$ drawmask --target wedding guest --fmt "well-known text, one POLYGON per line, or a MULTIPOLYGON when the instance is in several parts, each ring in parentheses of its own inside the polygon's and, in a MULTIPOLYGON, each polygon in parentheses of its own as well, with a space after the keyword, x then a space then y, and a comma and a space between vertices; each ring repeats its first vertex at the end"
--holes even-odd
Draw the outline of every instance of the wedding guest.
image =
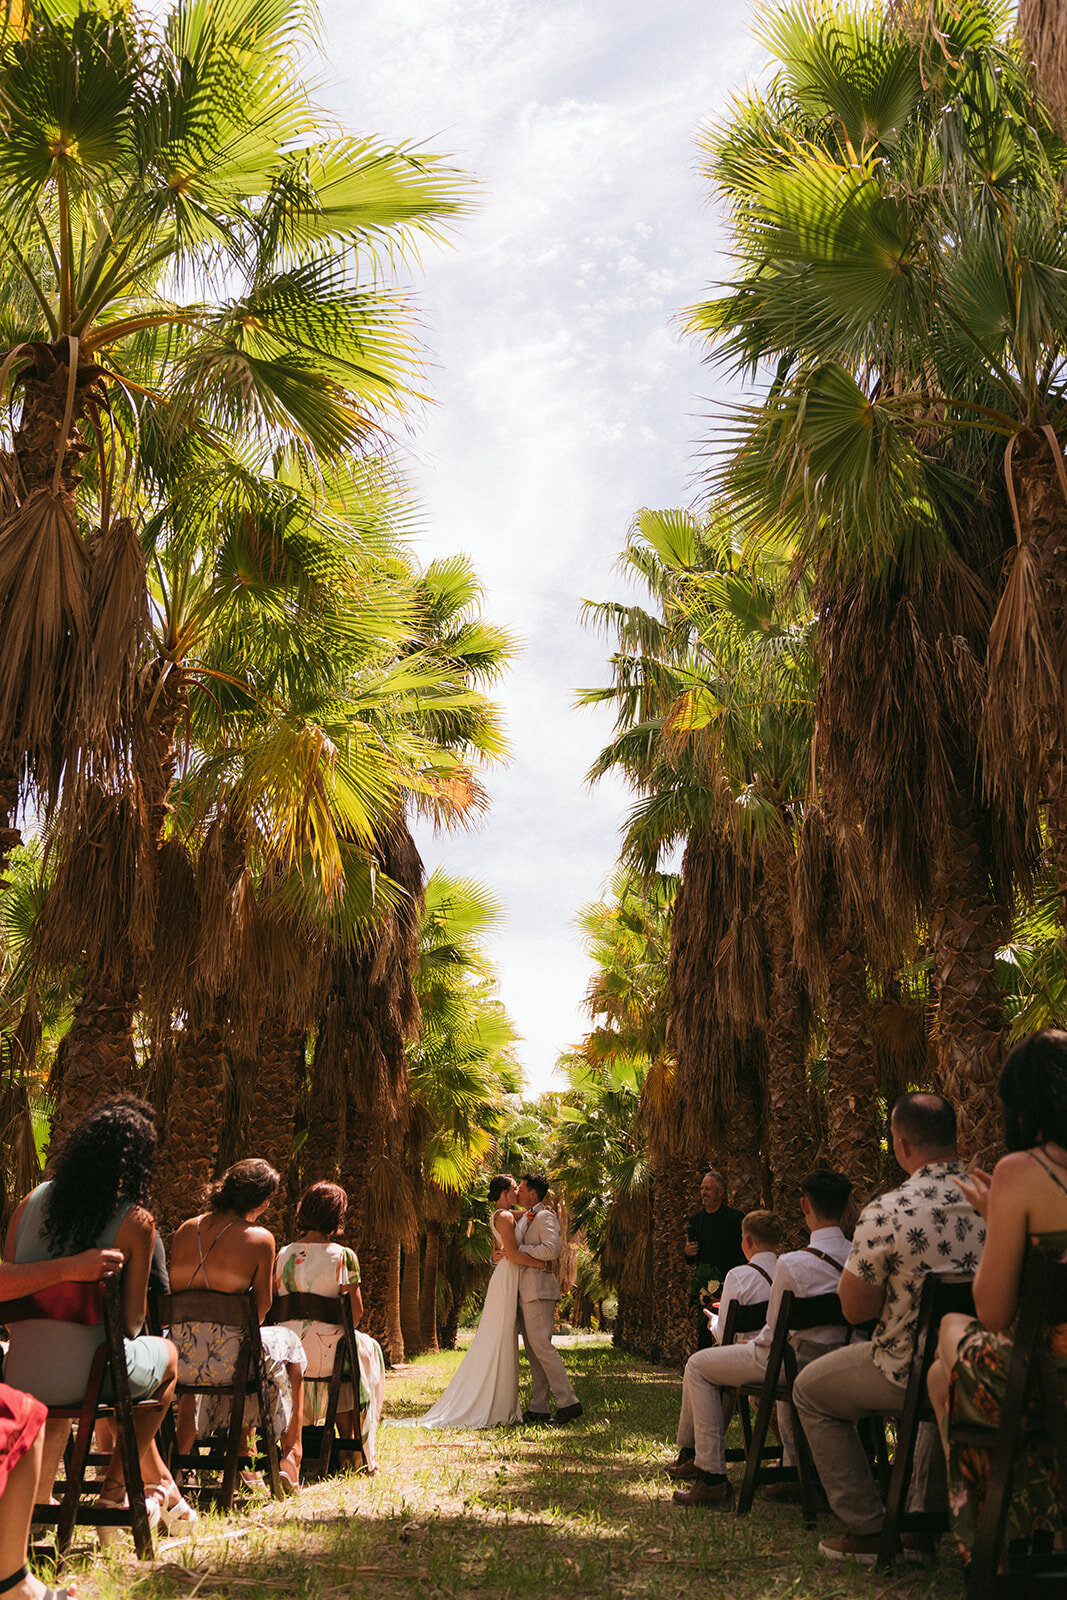
MULTIPOLYGON (((324 1181, 312 1185, 300 1200, 295 1220, 298 1240, 281 1248, 275 1264, 275 1290, 276 1294, 307 1293, 332 1298, 347 1292, 356 1329, 361 1442, 363 1462, 369 1474, 377 1473, 376 1436, 384 1401, 384 1355, 378 1342, 357 1328, 363 1313, 359 1263, 355 1251, 341 1243, 348 1203, 347 1193, 339 1185, 324 1181)), ((335 1325, 310 1320, 281 1323, 300 1338, 308 1361, 304 1379, 304 1422, 322 1423, 327 1409, 329 1382, 343 1329, 335 1325)), ((342 1438, 355 1438, 355 1388, 346 1364, 346 1380, 341 1385, 337 1416, 337 1431, 342 1438)))
POLYGON ((0 1594, 7 1600, 76 1600, 73 1582, 60 1592, 50 1589, 28 1571, 27 1560, 30 1528, 43 1462, 44 1431, 47 1415, 45 1404, 0 1382, 0 1594))
MULTIPOLYGON (((1009 1153, 997 1163, 992 1176, 978 1168, 958 1185, 988 1224, 987 1243, 974 1279, 975 1320, 952 1314, 941 1322, 937 1358, 929 1373, 930 1398, 941 1418, 995 1426, 999 1420, 1011 1356, 1023 1265, 1028 1249, 1041 1249, 1061 1261, 1067 1258, 1067 1032, 1046 1029, 1022 1041, 1010 1052, 998 1083, 1009 1153)), ((1036 1533, 1055 1534, 1062 1529, 1064 1487, 1055 1480, 1053 1463, 1029 1453, 1015 1468, 1005 1540, 1029 1541, 1036 1533)), ((955 1537, 965 1563, 969 1562, 988 1479, 988 1452, 949 1447, 949 1503, 955 1537)), ((1067 1324, 1048 1329, 1046 1335, 1067 1398, 1067 1324)))
MULTIPOLYGON (((720 1172, 711 1169, 703 1176, 700 1187, 701 1209, 688 1219, 685 1232, 685 1254, 692 1266, 690 1304, 701 1306, 700 1295, 710 1282, 721 1287, 730 1269, 744 1263, 741 1241, 742 1214, 726 1204, 727 1183, 720 1172)), ((705 1348, 713 1342, 705 1318, 701 1315, 698 1333, 698 1348, 705 1348)))
MULTIPOLYGON (((723 1283, 717 1314, 708 1314, 709 1325, 715 1344, 720 1343, 731 1303, 747 1306, 765 1303, 769 1299, 773 1275, 778 1259, 777 1253, 785 1231, 783 1222, 771 1212, 764 1210, 750 1211, 742 1220, 741 1242, 746 1264, 731 1269, 723 1283)), ((739 1335, 735 1343, 748 1342, 758 1336, 755 1332, 739 1335)))
MULTIPOLYGON (((135 1423, 150 1522, 182 1517, 189 1511, 155 1447, 154 1437, 174 1391, 177 1352, 168 1340, 142 1334, 156 1228, 148 1206, 157 1141, 153 1108, 129 1095, 99 1101, 73 1128, 54 1159, 52 1179, 38 1186, 16 1209, 8 1231, 6 1261, 20 1268, 49 1262, 66 1277, 72 1273, 70 1259, 98 1251, 109 1264, 119 1252, 123 1263, 123 1304, 131 1395, 135 1400, 158 1399, 158 1408, 138 1408, 135 1423)), ((104 1328, 54 1320, 29 1320, 12 1324, 5 1379, 51 1406, 71 1406, 82 1400, 95 1352, 104 1339, 104 1328)), ((70 1425, 48 1423, 42 1480, 50 1490, 70 1425)), ((115 1448, 99 1493, 102 1502, 120 1504, 126 1499, 122 1454, 115 1448)), ((24 1279, 18 1293, 32 1292, 24 1279)))
MULTIPOLYGON (((235 1163, 206 1191, 207 1210, 180 1225, 173 1240, 170 1265, 172 1291, 209 1288, 224 1293, 243 1293, 253 1287, 261 1324, 271 1306, 275 1245, 272 1233, 258 1225, 279 1187, 279 1174, 265 1161, 252 1158, 235 1163)), ((265 1327, 261 1332, 274 1431, 280 1445, 282 1478, 290 1491, 298 1487, 301 1456, 302 1378, 307 1359, 299 1338, 290 1329, 265 1327)), ((176 1323, 171 1331, 178 1351, 178 1380, 183 1383, 225 1384, 231 1380, 242 1337, 241 1329, 209 1324, 176 1323)), ((181 1454, 191 1451, 196 1434, 208 1435, 229 1420, 230 1397, 205 1395, 197 1398, 184 1396, 179 1407, 177 1435, 181 1454)), ((254 1398, 246 1408, 246 1427, 254 1426, 259 1410, 254 1398)), ((258 1480, 250 1476, 245 1481, 258 1488, 258 1480)))
MULTIPOLYGON (((728 1418, 723 1391, 763 1380, 782 1295, 788 1290, 799 1296, 814 1296, 835 1290, 850 1246, 839 1224, 851 1194, 851 1183, 843 1175, 822 1167, 809 1174, 801 1185, 800 1207, 810 1235, 808 1247, 779 1256, 774 1269, 765 1325, 751 1343, 698 1350, 685 1365, 676 1460, 665 1469, 675 1480, 692 1480, 691 1488, 675 1490, 674 1503, 685 1506, 729 1506, 733 1492, 726 1476, 725 1433, 728 1418)), ((791 1335, 799 1366, 812 1362, 844 1337, 840 1329, 826 1326, 791 1335)), ((778 1424, 787 1462, 795 1458, 788 1408, 778 1407, 778 1424)))
MULTIPOLYGON (((923 1281, 928 1272, 972 1274, 980 1260, 986 1227, 959 1186, 966 1172, 957 1160, 955 1111, 941 1095, 911 1092, 895 1102, 890 1123, 895 1157, 908 1176, 906 1183, 869 1203, 860 1216, 838 1290, 845 1316, 855 1325, 878 1320, 871 1341, 854 1342, 823 1356, 798 1376, 794 1390, 795 1403, 830 1505, 847 1530, 844 1535, 822 1540, 819 1550, 828 1559, 852 1558, 873 1566, 885 1513, 856 1424, 871 1412, 892 1413, 901 1411, 912 1359, 923 1281)), ((929 1448, 923 1440, 915 1458, 917 1488, 924 1480, 929 1448)))

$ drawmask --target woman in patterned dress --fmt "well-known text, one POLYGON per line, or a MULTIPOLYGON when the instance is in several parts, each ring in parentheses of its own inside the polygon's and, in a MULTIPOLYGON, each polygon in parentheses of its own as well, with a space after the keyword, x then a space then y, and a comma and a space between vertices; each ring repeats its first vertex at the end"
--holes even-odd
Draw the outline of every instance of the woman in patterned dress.
MULTIPOLYGON (((242 1293, 253 1287, 261 1324, 271 1305, 275 1247, 272 1233, 257 1224, 270 1205, 280 1181, 278 1173, 264 1160, 248 1159, 237 1162, 207 1191, 207 1211, 181 1224, 174 1237, 170 1265, 172 1291, 208 1288, 225 1293, 242 1293)), ((303 1349, 298 1338, 282 1327, 265 1327, 261 1334, 274 1431, 280 1446, 282 1480, 290 1491, 298 1486, 301 1455, 303 1349)), ((178 1351, 178 1382, 230 1383, 242 1336, 240 1329, 213 1324, 176 1323, 170 1332, 178 1351)), ((197 1433, 205 1435, 226 1424, 231 1403, 229 1396, 199 1396, 194 1412, 192 1397, 183 1397, 179 1407, 177 1434, 180 1452, 190 1452, 197 1433)), ((251 1428, 257 1418, 257 1402, 249 1400, 244 1422, 251 1428)))
MULTIPOLYGON (((955 1536, 964 1561, 968 1563, 988 1485, 989 1452, 960 1446, 947 1438, 947 1419, 997 1425, 1011 1357, 1023 1264, 1028 1249, 1042 1249, 1060 1260, 1067 1259, 1067 1033, 1046 1029, 1022 1041, 1009 1054, 998 1085, 1010 1154, 997 1163, 992 1177, 978 1168, 959 1186, 988 1223, 987 1239, 973 1285, 977 1319, 952 1314, 941 1322, 937 1357, 928 1375, 931 1400, 942 1423, 949 1470, 949 1499, 955 1536)), ((1064 1526, 1064 1490, 1054 1464, 1031 1455, 1016 1465, 1005 1540, 1028 1542, 1038 1533, 1049 1539, 1064 1526)), ((1067 1396, 1067 1324, 1046 1330, 1046 1339, 1067 1396)))
MULTIPOLYGON (((299 1239, 280 1250, 275 1267, 275 1289, 278 1294, 308 1293, 331 1297, 347 1292, 351 1304, 359 1363, 359 1400, 363 1460, 369 1474, 377 1472, 376 1435, 384 1399, 384 1355, 377 1341, 357 1329, 363 1309, 357 1253, 341 1243, 348 1200, 344 1189, 328 1181, 313 1184, 301 1199, 295 1219, 299 1239)), ((304 1385, 305 1421, 322 1422, 325 1414, 336 1349, 342 1334, 340 1327, 314 1321, 282 1323, 300 1337, 308 1362, 304 1385)), ((354 1438, 354 1393, 351 1381, 341 1385, 337 1417, 338 1434, 344 1438, 354 1438)))

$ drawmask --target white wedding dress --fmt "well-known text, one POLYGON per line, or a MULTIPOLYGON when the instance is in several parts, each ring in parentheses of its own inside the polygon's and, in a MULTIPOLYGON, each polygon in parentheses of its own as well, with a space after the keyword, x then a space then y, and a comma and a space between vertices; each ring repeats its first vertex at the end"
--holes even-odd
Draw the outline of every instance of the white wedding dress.
MULTIPOLYGON (((483 1429, 522 1421, 519 1399, 519 1366, 517 1316, 520 1266, 505 1259, 497 1264, 489 1281, 482 1313, 473 1341, 445 1392, 417 1424, 426 1428, 483 1429)), ((495 1225, 495 1212, 490 1227, 497 1246, 503 1245, 495 1225)))

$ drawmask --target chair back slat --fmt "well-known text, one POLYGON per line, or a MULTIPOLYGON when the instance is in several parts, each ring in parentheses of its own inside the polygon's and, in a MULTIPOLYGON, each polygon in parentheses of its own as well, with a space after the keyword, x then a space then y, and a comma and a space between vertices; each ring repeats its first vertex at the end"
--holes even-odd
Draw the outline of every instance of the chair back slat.
POLYGON ((270 1309, 270 1321, 274 1324, 291 1321, 315 1321, 337 1327, 343 1327, 342 1296, 326 1296, 309 1293, 296 1292, 288 1294, 276 1296, 270 1309))
POLYGON ((197 1288, 177 1291, 158 1295, 155 1300, 156 1312, 161 1326, 173 1326, 179 1323, 209 1323, 240 1329, 251 1333, 253 1326, 258 1334, 258 1319, 254 1292, 251 1288, 242 1292, 229 1293, 215 1290, 197 1288))
POLYGON ((850 1327, 843 1311, 838 1293, 827 1293, 814 1296, 794 1296, 789 1310, 787 1326, 790 1332, 808 1330, 822 1326, 837 1326, 850 1327))
POLYGON ((69 1280, 38 1291, 34 1294, 0 1304, 0 1321, 6 1324, 32 1320, 55 1321, 85 1326, 102 1326, 104 1321, 104 1283, 69 1280))

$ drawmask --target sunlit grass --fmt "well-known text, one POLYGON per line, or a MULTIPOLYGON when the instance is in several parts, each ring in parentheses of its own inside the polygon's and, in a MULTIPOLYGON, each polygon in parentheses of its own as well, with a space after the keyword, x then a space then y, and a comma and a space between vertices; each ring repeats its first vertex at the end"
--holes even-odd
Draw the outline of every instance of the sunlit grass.
MULTIPOLYGON (((418 1600, 449 1600, 480 1592, 494 1600, 570 1600, 640 1596, 677 1600, 700 1593, 751 1600, 956 1599, 962 1592, 960 1568, 947 1549, 939 1566, 926 1574, 904 1570, 891 1577, 821 1559, 795 1508, 758 1501, 752 1516, 676 1509, 661 1466, 673 1454, 679 1375, 624 1357, 605 1345, 585 1344, 564 1353, 587 1414, 567 1429, 504 1429, 486 1433, 437 1433, 392 1426, 383 1429, 379 1476, 339 1478, 279 1505, 261 1503, 227 1519, 207 1515, 194 1542, 160 1541, 155 1569, 146 1572, 131 1556, 75 1560, 80 1593, 90 1600, 134 1592, 148 1600, 178 1595, 289 1596, 411 1596, 418 1600)), ((449 1353, 421 1358, 388 1378, 388 1407, 393 1417, 417 1416, 440 1392, 461 1358, 449 1353)))

